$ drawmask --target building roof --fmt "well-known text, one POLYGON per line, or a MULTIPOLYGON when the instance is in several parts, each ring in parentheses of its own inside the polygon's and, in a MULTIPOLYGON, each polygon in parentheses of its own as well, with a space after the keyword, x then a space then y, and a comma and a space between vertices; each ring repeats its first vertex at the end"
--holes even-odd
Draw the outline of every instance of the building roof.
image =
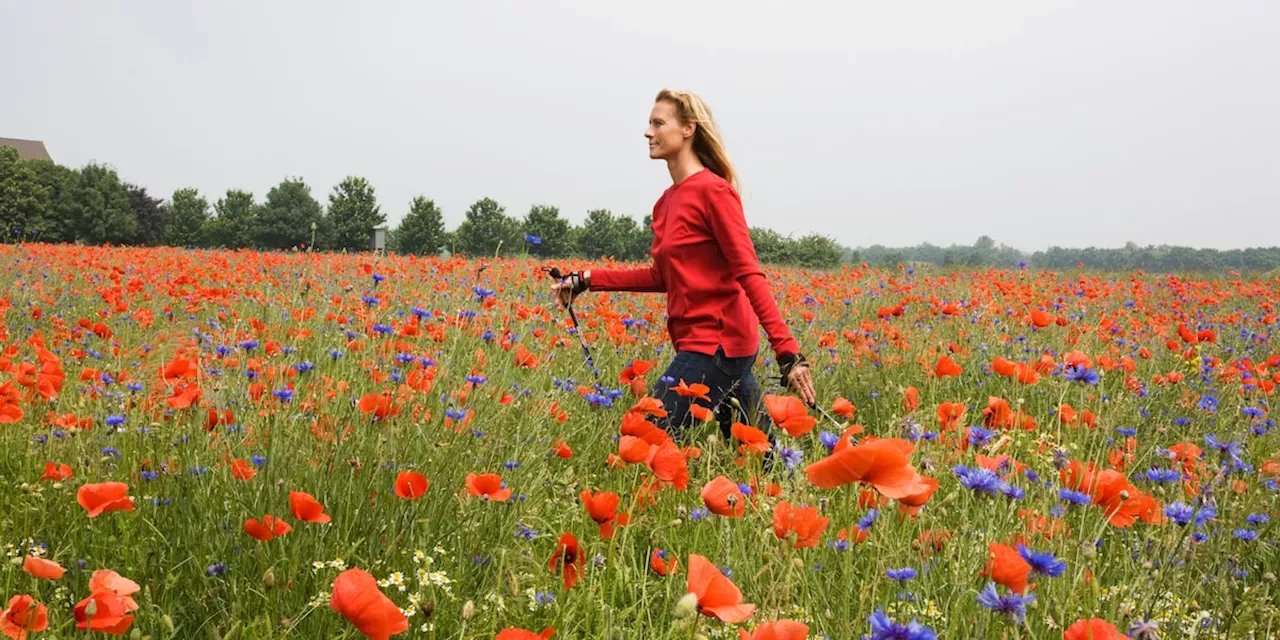
POLYGON ((20 159, 27 160, 52 160, 43 142, 30 140, 18 139, 0 138, 0 146, 4 146, 16 148, 20 159))

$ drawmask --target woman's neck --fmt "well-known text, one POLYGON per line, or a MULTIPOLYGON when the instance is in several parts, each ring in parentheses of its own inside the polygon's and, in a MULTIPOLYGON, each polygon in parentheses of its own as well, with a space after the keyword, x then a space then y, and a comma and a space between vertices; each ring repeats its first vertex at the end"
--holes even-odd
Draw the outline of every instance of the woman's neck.
POLYGON ((668 160, 668 166, 671 177, 674 184, 678 184, 693 175, 706 168, 691 149, 679 154, 674 158, 668 160))

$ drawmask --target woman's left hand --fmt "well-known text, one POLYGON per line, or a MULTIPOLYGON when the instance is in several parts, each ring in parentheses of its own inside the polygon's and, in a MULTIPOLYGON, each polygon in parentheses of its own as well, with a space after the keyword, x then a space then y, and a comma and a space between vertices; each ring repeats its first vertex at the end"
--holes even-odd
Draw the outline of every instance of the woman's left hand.
POLYGON ((811 370, 807 362, 802 362, 796 364, 791 370, 788 376, 787 384, 789 388, 799 394, 801 398, 807 405, 811 406, 815 403, 816 395, 814 388, 811 370))

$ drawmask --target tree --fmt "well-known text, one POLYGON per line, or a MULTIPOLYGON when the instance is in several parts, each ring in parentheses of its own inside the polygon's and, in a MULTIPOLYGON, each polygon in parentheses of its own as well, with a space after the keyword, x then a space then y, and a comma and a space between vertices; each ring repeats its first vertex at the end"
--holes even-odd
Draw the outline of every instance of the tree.
POLYGON ((380 211, 373 188, 364 178, 349 176, 336 186, 330 195, 327 216, 331 230, 332 248, 353 251, 370 251, 372 246, 373 228, 385 224, 386 216, 380 211))
POLYGON ((144 187, 129 185, 127 190, 130 207, 134 213, 137 221, 137 232, 131 244, 146 246, 159 246, 164 239, 170 219, 169 209, 161 199, 150 197, 144 187))
POLYGON ((800 266, 813 269, 830 269, 839 265, 842 253, 840 245, 830 238, 819 234, 809 234, 795 241, 793 252, 794 256, 794 263, 800 266))
POLYGON ((11 234, 15 239, 31 238, 39 228, 43 227, 50 204, 50 196, 49 189, 40 183, 36 174, 18 155, 17 150, 10 147, 0 147, 0 232, 6 236, 11 234))
POLYGON ((775 231, 765 228, 753 227, 749 229, 749 234, 760 262, 767 264, 786 264, 790 259, 790 250, 791 240, 782 236, 775 231))
MULTIPOLYGON (((625 227, 614 214, 604 208, 590 211, 582 226, 577 238, 577 251, 580 256, 593 259, 603 257, 624 258, 627 252, 628 244, 625 227)), ((631 226, 635 227, 635 222, 631 219, 631 226)))
POLYGON ((437 255, 446 242, 446 231, 442 212, 432 200, 419 196, 412 201, 408 213, 392 234, 389 244, 397 253, 420 255, 437 255))
POLYGON ((121 181, 115 170, 101 165, 89 164, 80 171, 79 178, 72 194, 77 205, 75 227, 75 239, 86 244, 96 245, 107 244, 127 244, 135 238, 138 224, 136 215, 131 207, 127 188, 121 181))
POLYGON ((174 191, 170 205, 170 221, 164 237, 164 243, 170 246, 187 247, 204 246, 206 239, 202 235, 202 230, 208 222, 210 214, 207 200, 199 195, 198 191, 192 187, 174 191))
POLYGON ((75 189, 79 182, 79 172, 48 160, 32 160, 24 162, 36 180, 48 193, 48 203, 42 219, 33 222, 27 236, 47 242, 73 242, 76 238, 76 224, 79 217, 79 206, 75 198, 75 189))
POLYGON ((468 210, 464 219, 455 232, 456 251, 471 256, 493 255, 501 249, 508 255, 517 252, 522 244, 519 222, 504 214, 506 210, 495 201, 489 198, 483 198, 472 205, 468 210))
POLYGON ((571 252, 570 237, 571 224, 560 216, 559 209, 553 206, 534 205, 522 222, 522 232, 538 239, 537 245, 527 240, 528 252, 532 255, 542 257, 565 257, 571 252))
MULTIPOLYGON (((258 212, 254 236, 259 247, 267 249, 286 249, 312 243, 312 224, 319 226, 323 218, 320 204, 312 197, 310 188, 302 179, 286 179, 270 190, 258 212)), ((328 234, 316 234, 323 238, 328 234)))
POLYGON ((250 247, 254 245, 254 233, 257 223, 258 207, 255 203, 253 195, 248 192, 234 189, 227 191, 226 195, 215 203, 214 208, 216 216, 208 219, 202 234, 208 246, 232 249, 250 247))
POLYGON ((640 225, 636 226, 633 219, 628 217, 623 218, 631 224, 624 224, 624 229, 627 234, 627 244, 626 259, 632 261, 644 261, 649 255, 653 239, 652 222, 652 215, 646 215, 640 225))

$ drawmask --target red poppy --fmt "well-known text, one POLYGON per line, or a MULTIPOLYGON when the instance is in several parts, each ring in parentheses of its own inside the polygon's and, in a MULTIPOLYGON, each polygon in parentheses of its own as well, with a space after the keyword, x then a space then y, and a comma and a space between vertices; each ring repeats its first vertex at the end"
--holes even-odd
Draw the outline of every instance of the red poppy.
POLYGON ((656 548, 651 551, 649 562, 651 569, 660 576, 667 576, 677 573, 679 569, 679 560, 673 554, 668 561, 667 556, 669 553, 656 548))
POLYGON ((558 540, 555 550, 548 563, 548 567, 551 572, 562 575, 565 589, 571 589, 578 581, 582 574, 584 562, 584 553, 577 540, 570 532, 564 532, 558 540))
POLYGON ((1064 630, 1063 640, 1126 640, 1127 636, 1123 634, 1112 624, 1102 619, 1096 618, 1079 620, 1064 630))
POLYGON ((625 514, 620 519, 617 513, 620 498, 618 494, 610 492, 600 492, 593 495, 589 490, 585 490, 580 493, 580 498, 590 518, 599 525, 599 534, 606 539, 612 539, 615 529, 614 523, 624 524, 625 514))
POLYGON ((751 426, 739 423, 733 423, 731 427, 731 436, 742 443, 738 448, 739 453, 745 455, 749 453, 753 455, 762 455, 771 449, 771 445, 766 434, 761 430, 751 426))
POLYGON ((23 571, 39 579, 60 579, 65 573, 65 569, 56 562, 50 560, 29 556, 25 558, 23 565, 23 571))
POLYGON ((785 620, 764 623, 757 627, 749 634, 743 628, 738 630, 740 640, 805 640, 808 636, 809 626, 800 622, 785 620))
POLYGON ((572 449, 569 446, 564 440, 557 440, 552 444, 551 451, 558 457, 565 459, 571 459, 573 455, 572 449))
POLYGON ((989 547, 990 556, 982 574, 1012 591, 1020 594, 1025 593, 1028 586, 1028 577, 1032 567, 1020 556, 1016 550, 1003 544, 991 543, 989 547))
POLYGON ((394 492, 397 497, 411 500, 419 498, 427 492, 430 483, 426 476, 417 471, 407 470, 399 473, 396 478, 394 488, 394 492))
POLYGON ((47 607, 35 600, 31 595, 15 595, 9 600, 0 625, 0 631, 6 636, 15 640, 26 640, 30 637, 30 633, 43 631, 48 628, 47 607))
POLYGON ((816 424, 817 420, 808 414, 808 410, 803 401, 796 397, 765 394, 764 403, 774 423, 793 437, 799 437, 811 431, 816 424))
POLYGON ((539 633, 535 633, 524 629, 512 627, 508 627, 498 633, 495 640, 545 640, 552 637, 555 633, 555 629, 549 627, 544 629, 539 633))
POLYGON ((372 415, 377 419, 383 419, 390 416, 398 415, 400 411, 400 407, 392 403, 392 396, 388 393, 370 393, 362 396, 358 403, 358 407, 361 412, 367 415, 372 415))
POLYGON ((501 478, 496 474, 490 473, 477 475, 473 473, 468 473, 465 480, 465 486, 470 494, 477 497, 483 497, 490 501, 503 502, 510 498, 512 491, 508 488, 503 488, 501 478))
POLYGON ((743 517, 745 510, 745 499, 738 485, 724 476, 718 476, 703 486, 700 494, 708 510, 719 515, 730 517, 743 517))
POLYGON ((902 400, 902 405, 905 411, 910 412, 915 411, 919 405, 919 393, 915 386, 911 386, 904 390, 902 400))
POLYGON ((792 544, 793 548, 805 548, 816 547, 829 522, 829 518, 820 516, 818 510, 813 507, 794 507, 788 502, 784 501, 777 504, 773 510, 773 526, 775 534, 779 539, 786 540, 794 533, 795 538, 792 544))
POLYGON ((116 635, 122 635, 127 632, 133 620, 131 613, 140 607, 130 595, 139 591, 140 587, 134 582, 110 570, 97 570, 92 576, 89 584, 91 595, 75 605, 73 613, 78 629, 104 632, 116 635), (88 607, 92 602, 97 610, 91 617, 88 613, 88 607))
POLYGON ((679 396, 698 399, 709 402, 710 400, 708 393, 710 389, 706 384, 696 383, 688 386, 683 379, 680 379, 678 385, 672 388, 679 396))
POLYGON ((261 521, 256 518, 249 518, 244 525, 244 531, 252 537, 260 541, 268 541, 291 532, 293 528, 288 523, 271 515, 264 515, 261 521))
POLYGON ((853 419, 856 409, 852 402, 842 397, 837 397, 832 406, 832 410, 835 414, 850 420, 853 419))
POLYGON ((397 606, 379 590, 377 582, 371 574, 357 567, 341 572, 333 583, 330 607, 353 625, 368 638, 375 640, 384 640, 408 630, 408 620, 397 606))
POLYGON ((239 480, 245 481, 250 480, 255 476, 257 472, 248 461, 238 458, 231 460, 230 465, 232 476, 239 480))
POLYGON ((940 355, 934 367, 934 375, 940 378, 951 377, 956 377, 962 374, 963 368, 946 355, 940 355))
POLYGON ((294 518, 303 521, 318 524, 322 524, 331 522, 331 517, 324 513, 324 506, 308 493, 296 491, 290 491, 289 496, 290 509, 294 518))
POLYGON ((742 604, 742 594, 733 582, 703 556, 691 554, 688 561, 687 590, 696 596, 699 612, 704 616, 717 618, 726 623, 739 623, 745 621, 754 613, 755 604, 742 604))
POLYGON ((64 463, 56 464, 52 462, 46 462, 44 473, 41 477, 40 481, 50 480, 56 482, 66 480, 73 477, 74 473, 70 466, 64 463))
POLYGON ((938 480, 929 477, 919 476, 925 488, 919 492, 903 497, 898 500, 900 510, 912 516, 918 514, 921 509, 928 501, 937 489, 939 485, 938 480))
POLYGON ((871 485, 884 496, 893 499, 899 499, 918 494, 928 487, 910 463, 908 456, 914 449, 913 445, 904 439, 872 439, 843 449, 837 448, 836 452, 824 459, 809 465, 806 470, 809 481, 820 488, 829 489, 854 482, 864 482, 871 485))
POLYGON ((77 501, 88 513, 88 518, 94 518, 103 513, 114 511, 134 511, 134 499, 126 495, 129 489, 128 484, 117 482, 104 482, 106 483, 86 484, 81 486, 77 492, 77 501))

